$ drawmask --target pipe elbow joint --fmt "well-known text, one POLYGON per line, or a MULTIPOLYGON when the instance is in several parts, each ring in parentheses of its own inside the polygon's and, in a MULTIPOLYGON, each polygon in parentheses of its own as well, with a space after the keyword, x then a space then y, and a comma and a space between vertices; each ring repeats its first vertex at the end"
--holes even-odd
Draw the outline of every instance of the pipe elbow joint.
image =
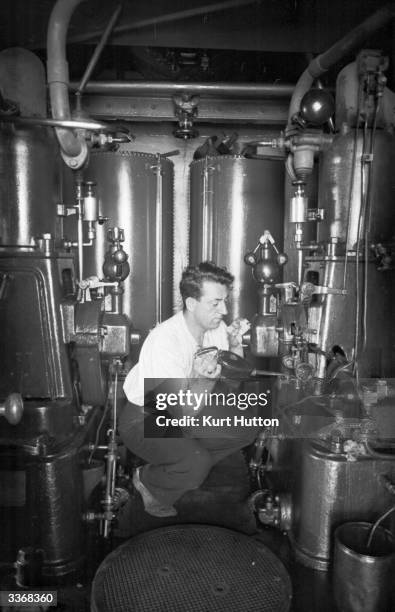
MULTIPOLYGON (((83 0, 57 0, 51 14, 48 27, 47 40, 47 68, 49 91, 53 119, 67 120, 71 117, 68 95, 69 80, 68 67, 66 56, 66 36, 70 20, 74 10, 83 0)), ((61 150, 61 155, 65 163, 71 168, 77 170, 85 164, 88 158, 88 147, 83 133, 73 133, 67 130, 57 127, 56 134, 61 150)))
POLYGON ((85 138, 82 134, 74 135, 68 130, 57 129, 56 132, 61 151, 60 150, 61 156, 66 165, 73 170, 79 170, 87 163, 89 156, 89 149, 85 138))
POLYGON ((307 71, 310 74, 313 79, 314 80, 320 77, 323 73, 327 71, 327 68, 323 67, 320 60, 322 56, 320 55, 316 57, 308 64, 307 71))

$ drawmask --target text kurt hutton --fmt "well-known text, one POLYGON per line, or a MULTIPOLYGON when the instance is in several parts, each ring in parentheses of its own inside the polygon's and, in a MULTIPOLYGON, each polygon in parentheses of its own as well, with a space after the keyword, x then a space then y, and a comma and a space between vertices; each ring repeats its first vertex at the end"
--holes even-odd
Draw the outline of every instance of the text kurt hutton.
POLYGON ((155 420, 158 427, 178 426, 181 427, 229 427, 233 426, 250 427, 275 427, 279 426, 279 420, 275 418, 264 418, 260 416, 248 417, 241 415, 236 415, 218 418, 210 415, 208 416, 197 416, 167 417, 164 415, 159 415, 155 420))

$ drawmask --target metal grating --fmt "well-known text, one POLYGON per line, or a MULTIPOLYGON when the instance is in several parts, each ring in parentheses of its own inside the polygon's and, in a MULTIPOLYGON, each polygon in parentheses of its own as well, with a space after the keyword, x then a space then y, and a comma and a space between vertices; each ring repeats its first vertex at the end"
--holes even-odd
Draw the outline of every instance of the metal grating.
POLYGON ((224 528, 201 525, 175 525, 147 532, 131 539, 110 554, 99 567, 92 586, 92 612, 288 612, 291 601, 291 585, 289 576, 279 559, 261 543, 248 536, 224 528))

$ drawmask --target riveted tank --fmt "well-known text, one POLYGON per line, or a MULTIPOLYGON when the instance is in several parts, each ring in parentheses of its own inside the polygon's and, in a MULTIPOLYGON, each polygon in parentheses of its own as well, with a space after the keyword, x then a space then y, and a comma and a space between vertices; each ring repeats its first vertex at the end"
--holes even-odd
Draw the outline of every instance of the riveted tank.
MULTIPOLYGON (((108 228, 116 226, 124 230, 125 239, 123 246, 128 255, 131 272, 129 276, 124 282, 125 293, 123 301, 123 309, 143 336, 159 322, 172 315, 173 228, 173 193, 174 171, 172 162, 158 155, 136 152, 122 151, 120 152, 92 152, 89 163, 83 174, 83 180, 96 183, 96 191, 99 202, 100 215, 109 219, 103 225, 97 225, 96 239, 91 247, 85 247, 84 256, 84 276, 96 275, 103 279, 102 267, 108 246, 107 237, 108 228)), ((67 206, 73 205, 73 194, 71 172, 66 169, 64 190, 67 206)), ((65 224, 65 233, 68 239, 76 239, 76 221, 68 218, 65 224)))
POLYGON ((261 160, 249 159, 239 156, 206 157, 190 164, 191 177, 190 188, 190 264, 196 264, 203 260, 214 260, 218 265, 225 266, 235 277, 231 301, 229 305, 229 320, 239 317, 251 318, 256 311, 256 284, 252 276, 250 267, 244 263, 244 254, 254 248, 265 229, 269 229, 281 251, 283 240, 283 206, 284 164, 281 160, 265 159, 261 160))

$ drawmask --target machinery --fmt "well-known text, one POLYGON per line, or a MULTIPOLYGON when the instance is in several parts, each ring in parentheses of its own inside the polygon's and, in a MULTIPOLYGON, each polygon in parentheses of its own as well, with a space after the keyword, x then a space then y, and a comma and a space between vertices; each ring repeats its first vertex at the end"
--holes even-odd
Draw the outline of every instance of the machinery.
MULTIPOLYGON (((83 514, 83 464, 89 442, 94 439, 100 406, 108 405, 116 412, 117 378, 122 364, 120 360, 130 353, 130 322, 122 313, 122 281, 129 273, 126 253, 122 250, 123 231, 114 227, 109 233, 110 243, 104 266, 105 280, 92 277, 75 282, 74 257, 70 252, 57 248, 52 234, 47 234, 28 245, 4 245, 0 256, 1 262, 2 294, 0 314, 2 328, 1 359, 8 366, 1 378, 1 392, 4 402, 1 429, 2 524, 10 526, 5 530, 2 563, 15 561, 15 553, 24 558, 21 582, 35 574, 34 582, 47 584, 70 578, 80 569, 84 559, 83 514), (10 528, 16 522, 17 530, 10 528)), ((104 534, 113 520, 115 466, 117 455, 115 441, 111 436, 107 451, 107 469, 108 489, 103 505, 104 534)))
MULTIPOLYGON (((3 165, 9 171, 2 177, 0 271, 1 286, 0 315, 1 334, 0 357, 3 365, 0 384, 1 403, 0 444, 1 466, 0 473, 2 538, 1 563, 6 566, 16 562, 18 584, 22 587, 56 584, 75 580, 84 565, 86 531, 83 520, 99 519, 103 536, 108 537, 117 507, 126 495, 114 486, 119 462, 115 426, 99 439, 100 421, 112 414, 112 422, 116 422, 117 400, 120 395, 118 380, 131 346, 131 322, 122 309, 123 284, 130 271, 127 253, 123 250, 124 232, 120 227, 107 227, 107 249, 103 257, 101 276, 84 276, 84 255, 95 243, 97 226, 102 223, 93 184, 83 180, 82 173, 76 170, 74 178, 74 197, 69 206, 59 204, 61 178, 59 151, 51 129, 46 126, 44 117, 22 125, 15 116, 16 125, 3 125, 1 151, 3 165), (84 491, 85 472, 90 466, 89 449, 100 444, 106 451, 105 484, 100 511, 92 517, 84 491), (71 241, 64 236, 63 221, 67 216, 74 218, 77 240, 71 241)), ((35 63, 34 57, 26 53, 25 61, 35 63)))
POLYGON ((254 357, 277 358, 284 374, 279 379, 274 410, 282 421, 281 431, 263 436, 257 447, 258 457, 266 445, 270 459, 264 471, 275 484, 252 497, 264 524, 277 524, 289 531, 297 557, 303 563, 316 569, 327 569, 331 560, 333 528, 349 519, 373 520, 390 506, 391 496, 383 485, 383 478, 394 483, 394 420, 388 417, 388 405, 394 402, 394 352, 393 305, 394 269, 393 260, 395 220, 391 205, 395 144, 392 133, 394 117, 387 104, 394 94, 385 87, 387 61, 377 51, 360 52, 355 62, 342 70, 338 77, 336 95, 336 127, 331 123, 335 104, 322 89, 310 89, 301 99, 299 112, 291 117, 284 138, 275 144, 284 148, 288 173, 295 191, 285 209, 285 255, 279 252, 270 231, 266 230, 253 251, 246 254, 245 261, 252 269, 257 284, 259 309, 246 340, 254 357), (310 207, 305 191, 308 178, 315 170, 316 157, 319 168, 317 208, 310 207))
MULTIPOLYGON (((123 402, 121 384, 144 336, 178 307, 172 301, 175 257, 180 253, 181 231, 174 204, 177 194, 172 183, 188 174, 190 202, 185 226, 189 226, 189 251, 182 251, 182 264, 210 259, 227 266, 236 278, 229 318, 247 317, 252 325, 244 340, 249 365, 239 377, 256 386, 272 380, 272 411, 281 424, 276 430, 264 429, 257 438, 248 467, 256 485, 248 503, 262 525, 278 527, 287 533, 297 560, 308 567, 327 571, 333 559, 334 528, 348 520, 375 521, 392 507, 395 482, 395 294, 395 212, 392 201, 395 187, 395 94, 386 87, 387 58, 375 50, 365 49, 339 72, 334 97, 319 82, 322 72, 362 45, 361 33, 346 38, 313 61, 296 86, 284 132, 214 155, 193 155, 192 140, 198 137, 198 97, 185 92, 172 97, 178 128, 169 134, 183 140, 183 153, 172 163, 167 153, 133 150, 130 128, 88 118, 82 108, 82 94, 93 67, 88 68, 80 84, 75 111, 70 110, 68 73, 64 47, 69 19, 79 0, 56 2, 48 28, 48 89, 52 118, 46 116, 46 89, 42 66, 34 54, 20 50, 5 60, 25 62, 25 70, 37 74, 37 90, 31 98, 23 92, 23 115, 17 113, 21 100, 0 99, 0 166, 8 171, 0 173, 0 521, 3 526, 0 562, 9 567, 16 563, 17 584, 22 588, 63 584, 75 580, 84 564, 88 529, 109 542, 119 511, 129 499, 129 480, 117 433, 117 418, 123 402)), ((103 48, 111 26, 98 44, 103 48)))

